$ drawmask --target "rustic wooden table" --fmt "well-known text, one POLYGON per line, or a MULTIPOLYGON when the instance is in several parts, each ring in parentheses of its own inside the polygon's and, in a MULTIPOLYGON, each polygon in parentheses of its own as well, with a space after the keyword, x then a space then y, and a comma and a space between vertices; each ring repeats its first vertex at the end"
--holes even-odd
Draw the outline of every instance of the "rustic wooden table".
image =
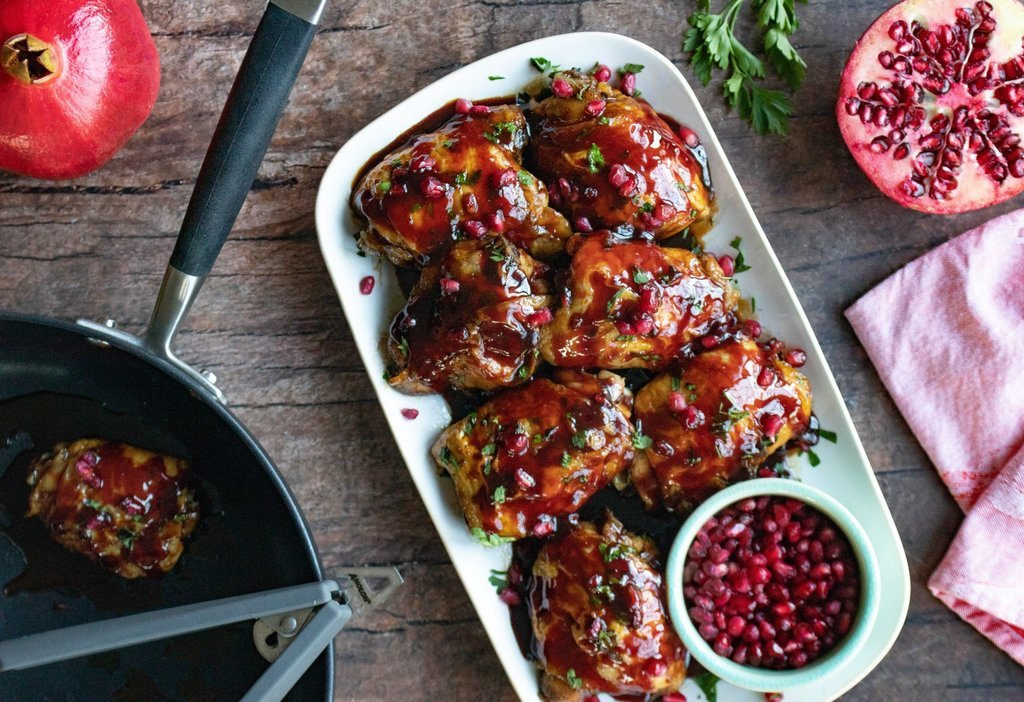
MULTIPOLYGON (((217 373, 234 411, 262 441, 292 486, 311 523, 326 565, 397 563, 408 583, 384 611, 361 619, 337 640, 338 700, 513 700, 513 694, 412 485, 384 422, 322 262, 315 239, 313 207, 319 179, 330 158, 354 131, 409 94, 470 61, 525 40, 575 30, 621 32, 657 48, 692 76, 681 55, 680 43, 690 2, 545 0, 466 2, 456 6, 434 0, 367 2, 332 2, 272 146, 234 232, 179 339, 181 356, 217 373)), ((841 311, 896 268, 970 227, 1015 205, 949 218, 921 215, 888 202, 857 170, 839 137, 832 111, 840 69, 857 35, 889 4, 888 0, 813 1, 797 7, 802 25, 795 42, 809 63, 808 82, 797 95, 789 139, 759 137, 724 107, 717 86, 695 87, 822 344, 867 449, 906 546, 913 583, 909 617, 894 650, 845 700, 969 701, 1024 699, 1024 671, 929 595, 924 584, 955 533, 962 516, 883 388, 841 311)), ((49 183, 0 175, 0 309, 60 317, 114 318, 131 330, 144 326, 208 140, 234 74, 260 14, 259 2, 142 2, 163 61, 163 86, 152 117, 115 160, 95 174, 71 183, 49 183)))

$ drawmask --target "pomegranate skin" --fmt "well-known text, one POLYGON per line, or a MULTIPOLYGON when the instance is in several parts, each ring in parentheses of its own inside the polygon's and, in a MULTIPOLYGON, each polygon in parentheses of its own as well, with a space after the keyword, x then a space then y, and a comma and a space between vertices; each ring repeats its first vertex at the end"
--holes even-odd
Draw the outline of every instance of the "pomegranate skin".
POLYGON ((979 209, 1005 201, 1024 191, 1024 152, 1019 145, 1024 134, 1024 89, 1017 85, 1024 74, 1024 5, 1014 0, 975 2, 968 0, 905 0, 884 12, 855 44, 841 78, 836 114, 842 136, 859 167, 881 191, 900 205, 927 213, 950 214, 979 209))
POLYGON ((76 178, 101 166, 111 158, 138 129, 151 112, 159 90, 160 70, 158 53, 138 5, 134 0, 4 0, 0 21, 0 42, 26 33, 52 46, 56 61, 56 70, 46 82, 24 83, 0 68, 0 170, 51 180, 76 178))

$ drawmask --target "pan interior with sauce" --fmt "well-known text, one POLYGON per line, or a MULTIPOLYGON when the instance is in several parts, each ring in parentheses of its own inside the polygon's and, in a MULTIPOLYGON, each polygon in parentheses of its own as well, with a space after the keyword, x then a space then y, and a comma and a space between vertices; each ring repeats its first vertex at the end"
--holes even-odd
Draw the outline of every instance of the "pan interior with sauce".
MULTIPOLYGON (((0 640, 123 615, 315 581, 321 578, 315 552, 295 507, 274 470, 259 458, 253 442, 230 414, 200 398, 177 379, 129 353, 95 345, 69 325, 52 322, 43 324, 0 315, 0 587, 0 640), (29 462, 57 443, 82 438, 105 438, 190 460, 202 517, 176 567, 164 578, 126 580, 51 540, 41 519, 24 517, 30 488, 26 482, 29 462)), ((240 698, 268 665, 252 645, 252 625, 246 623, 27 670, 0 673, 0 702, 31 700, 228 700, 240 698)), ((287 699, 322 700, 331 665, 322 655, 287 699)))

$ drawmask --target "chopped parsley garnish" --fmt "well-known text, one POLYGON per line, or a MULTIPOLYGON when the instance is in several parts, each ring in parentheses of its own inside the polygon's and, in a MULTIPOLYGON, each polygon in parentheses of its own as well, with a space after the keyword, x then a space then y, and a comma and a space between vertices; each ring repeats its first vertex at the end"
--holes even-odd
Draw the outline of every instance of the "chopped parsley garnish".
POLYGON ((454 142, 452 139, 447 139, 442 142, 443 147, 447 149, 449 149, 453 146, 454 142))
POLYGON ((489 75, 488 78, 489 81, 503 80, 506 77, 499 75, 489 75))
POLYGON ((507 575, 507 571, 496 570, 492 569, 490 572, 491 574, 488 579, 490 584, 494 587, 499 594, 508 587, 507 575))
POLYGON ((632 278, 633 282, 639 285, 647 284, 653 277, 647 272, 637 267, 635 267, 632 274, 632 278))
POLYGON ((438 454, 439 460, 446 465, 452 468, 458 468, 458 462, 454 457, 449 447, 445 446, 440 449, 438 454))
POLYGON ((587 440, 586 438, 587 434, 586 430, 582 430, 576 432, 572 437, 571 441, 574 447, 580 449, 584 449, 587 445, 587 440))
POLYGON ((638 74, 644 69, 644 65, 632 63, 627 63, 619 69, 619 76, 623 75, 627 73, 638 74))
POLYGON ((756 298, 753 296, 751 296, 750 300, 751 314, 755 314, 757 309, 756 302, 756 298))
POLYGON ((564 468, 570 468, 572 460, 571 455, 567 452, 563 452, 561 459, 561 466, 564 468))
POLYGON ((500 505, 506 501, 506 490, 504 486, 498 486, 495 490, 492 497, 492 504, 496 505, 500 505))
POLYGON ((653 202, 645 201, 639 207, 642 212, 646 213, 650 213, 654 211, 654 207, 653 202))
POLYGON ((543 73, 549 71, 554 72, 558 70, 559 66, 554 64, 549 60, 543 57, 532 57, 530 60, 531 64, 538 70, 543 73))
POLYGON ((605 160, 599 147, 594 143, 592 143, 588 151, 587 159, 589 172, 593 174, 598 172, 601 168, 605 166, 605 160))
POLYGON ((693 678, 694 681, 704 694, 708 702, 717 702, 717 685, 719 678, 713 673, 709 672, 705 672, 693 678))
POLYGON ((539 444, 543 443, 544 439, 543 435, 540 433, 535 433, 532 438, 532 442, 535 444, 539 444))
POLYGON ((732 406, 728 411, 727 415, 729 419, 735 422, 739 421, 749 416, 749 412, 738 407, 732 406))
POLYGON ((123 529, 118 532, 118 537, 125 549, 130 550, 132 549, 137 537, 135 533, 123 529))
POLYGON ((515 134, 519 126, 514 121, 509 121, 507 122, 501 122, 494 125, 493 132, 483 132, 482 136, 489 141, 493 143, 498 143, 498 139, 503 132, 507 132, 510 136, 515 134))
POLYGON ((635 335, 630 335, 621 334, 616 337, 616 342, 623 342, 627 343, 631 342, 635 340, 635 335))
POLYGON ((609 124, 610 124, 610 120, 607 116, 603 115, 599 117, 598 117, 597 121, 600 125, 605 126, 609 124))
POLYGON ((465 424, 463 430, 464 435, 470 435, 475 427, 478 420, 478 416, 476 412, 470 412, 465 418, 465 424))
POLYGON ((516 374, 518 380, 524 380, 528 377, 530 373, 528 365, 524 364, 525 365, 520 366, 516 374))
POLYGON ((377 186, 377 192, 381 194, 385 194, 389 192, 392 186, 391 180, 382 180, 377 186))
POLYGON ((818 466, 821 462, 820 458, 814 451, 809 448, 808 447, 805 451, 808 457, 811 466, 814 467, 818 466))
POLYGON ((678 391, 681 386, 681 379, 677 377, 671 377, 671 387, 673 391, 678 391))
POLYGON ((467 174, 464 172, 460 172, 456 174, 454 181, 456 186, 462 186, 466 184, 467 180, 467 174))
POLYGON ((633 447, 640 450, 644 450, 650 448, 654 441, 648 436, 644 435, 639 425, 638 425, 631 438, 633 447))
POLYGON ((481 456, 494 456, 496 452, 496 444, 493 442, 491 442, 482 447, 481 452, 481 456))
POLYGON ((528 172, 524 170, 519 170, 517 173, 517 178, 521 185, 526 186, 532 186, 534 182, 533 176, 528 172))
POLYGON ((838 438, 836 433, 832 431, 822 428, 818 429, 818 436, 822 439, 824 439, 832 443, 836 443, 838 438))
POLYGON ((692 402, 697 399, 697 395, 696 391, 697 387, 694 383, 686 383, 685 387, 689 394, 688 397, 688 401, 692 402))
POLYGON ((484 131, 482 134, 483 138, 493 143, 498 143, 497 135, 490 132, 484 131))
POLYGON ((102 510, 103 505, 98 501, 94 499, 87 498, 83 501, 86 506, 98 511, 102 510))
POLYGON ((686 460, 689 465, 695 465, 702 461, 702 457, 695 453, 691 452, 686 460))
POLYGON ((569 684, 572 688, 576 690, 581 689, 583 683, 576 673, 574 669, 571 668, 566 671, 566 679, 569 684))
POLYGON ((401 337, 398 343, 399 349, 403 355, 407 357, 410 355, 410 351, 408 342, 405 337, 401 337))
POLYGON ((599 550, 602 555, 604 562, 607 564, 613 561, 635 553, 634 549, 628 545, 622 544, 617 544, 610 546, 605 542, 599 543, 599 550))
POLYGON ((614 293, 607 304, 606 312, 610 313, 613 309, 616 303, 622 295, 626 292, 626 288, 620 288, 614 293))
POLYGON ((513 538, 485 532, 481 527, 473 527, 471 530, 472 537, 479 543, 485 546, 493 547, 512 542, 513 538))
POLYGON ((730 246, 736 250, 737 254, 734 260, 734 265, 735 273, 739 273, 750 269, 749 265, 745 264, 744 256, 740 248, 742 237, 737 236, 730 242, 730 246))

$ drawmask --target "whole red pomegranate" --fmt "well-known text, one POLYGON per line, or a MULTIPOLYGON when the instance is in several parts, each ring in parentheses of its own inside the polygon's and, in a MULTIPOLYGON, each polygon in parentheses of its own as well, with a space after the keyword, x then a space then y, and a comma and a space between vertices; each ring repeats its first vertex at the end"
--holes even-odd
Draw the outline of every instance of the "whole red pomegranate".
POLYGON ((159 57, 136 0, 0 0, 0 123, 0 169, 46 179, 70 179, 92 171, 110 159, 147 118, 155 102, 159 86, 159 57))
POLYGON ((880 16, 857 43, 843 72, 836 112, 842 135, 856 161, 877 187, 900 204, 923 212, 950 213, 969 211, 1004 201, 1024 190, 1024 151, 1020 139, 1024 126, 1024 5, 1015 0, 993 0, 974 3, 950 0, 904 0, 880 16))

